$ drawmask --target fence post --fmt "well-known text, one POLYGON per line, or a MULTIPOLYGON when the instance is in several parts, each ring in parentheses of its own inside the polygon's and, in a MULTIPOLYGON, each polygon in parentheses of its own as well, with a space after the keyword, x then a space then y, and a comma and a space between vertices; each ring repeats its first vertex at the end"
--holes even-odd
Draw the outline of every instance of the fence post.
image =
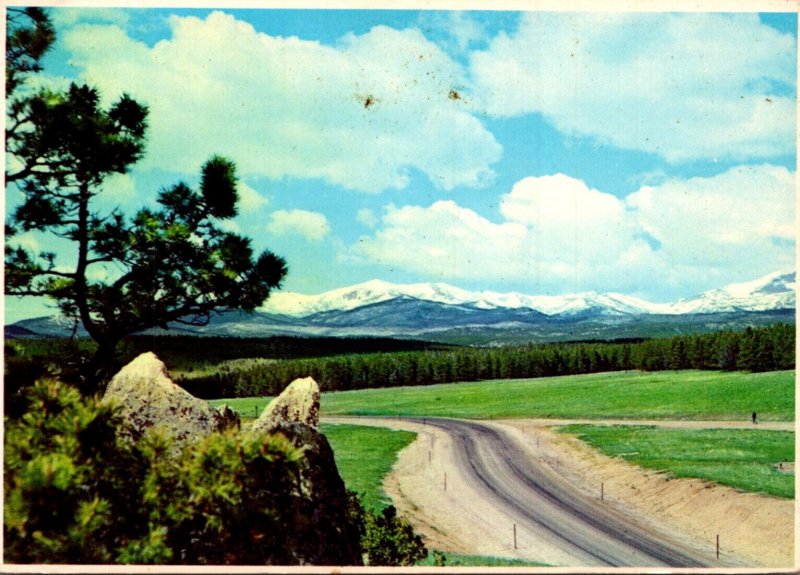
POLYGON ((601 482, 601 501, 604 500, 604 482, 601 482))
POLYGON ((719 559, 720 553, 719 534, 717 534, 716 537, 716 558, 719 559))
POLYGON ((517 547, 517 534, 516 525, 514 522, 513 527, 513 536, 514 548, 516 551, 517 547))

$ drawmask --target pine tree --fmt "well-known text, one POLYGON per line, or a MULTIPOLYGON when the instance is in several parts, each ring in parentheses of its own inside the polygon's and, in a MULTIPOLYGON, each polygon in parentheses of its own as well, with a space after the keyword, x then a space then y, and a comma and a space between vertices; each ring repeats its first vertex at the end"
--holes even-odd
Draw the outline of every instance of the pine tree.
POLYGON ((6 172, 7 186, 14 186, 24 199, 7 220, 5 294, 53 299, 64 315, 82 325, 99 346, 86 378, 88 392, 103 380, 122 337, 152 327, 166 328, 173 322, 204 326, 213 313, 230 309, 253 311, 278 287, 287 272, 285 260, 268 251, 255 255, 250 239, 222 230, 222 222, 237 215, 237 180, 234 162, 215 155, 202 166, 200 184, 196 190, 181 182, 160 192, 158 209, 142 209, 130 219, 117 209, 101 214, 95 202, 111 175, 126 173, 144 154, 148 109, 125 94, 107 108, 101 107, 99 91, 89 86, 73 84, 64 92, 26 89, 25 81, 40 68, 37 61, 47 44, 49 19, 36 11, 35 27, 45 39, 25 42, 21 37, 37 37, 37 33, 22 34, 23 23, 7 28, 7 43, 19 51, 11 65, 11 104, 8 112, 7 151, 14 160, 6 172), (31 231, 45 234, 62 249, 35 251, 14 240, 18 233, 31 231))

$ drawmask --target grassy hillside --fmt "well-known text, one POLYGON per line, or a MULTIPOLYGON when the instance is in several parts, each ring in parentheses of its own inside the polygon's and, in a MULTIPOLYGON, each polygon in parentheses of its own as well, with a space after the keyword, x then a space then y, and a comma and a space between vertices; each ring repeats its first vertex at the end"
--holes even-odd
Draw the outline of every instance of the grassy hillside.
POLYGON ((389 472, 397 457, 397 453, 415 439, 416 433, 372 427, 353 425, 323 424, 320 429, 328 439, 334 452, 335 460, 340 473, 348 489, 358 493, 364 506, 377 512, 390 503, 381 486, 384 476, 389 472))
MULTIPOLYGON (((692 371, 674 372, 624 372, 532 379, 506 380, 326 393, 322 395, 322 415, 441 416, 482 419, 523 417, 705 420, 748 421, 753 410, 758 411, 759 421, 794 421, 794 371, 760 373, 692 371)), ((678 476, 692 476, 728 484, 741 489, 791 497, 793 478, 771 467, 784 460, 793 461, 794 434, 750 430, 699 431, 667 430, 622 426, 607 428, 596 426, 568 427, 611 455, 623 455, 638 465, 666 470, 678 476)), ((248 418, 258 414, 270 398, 241 398, 212 402, 227 403, 248 418)), ((357 450, 360 439, 353 435, 353 441, 341 445, 337 458, 349 449, 357 450)), ((357 464, 374 455, 361 451, 352 458, 357 464)), ((381 444, 382 439, 370 440, 371 445, 381 444)), ((380 456, 392 460, 393 456, 385 454, 380 456)))
POLYGON ((709 429, 705 430, 671 429, 637 426, 570 425, 559 429, 563 432, 573 434, 594 447, 611 456, 618 456, 643 467, 667 472, 676 477, 697 477, 747 491, 761 492, 780 497, 794 498, 794 475, 781 470, 778 463, 794 461, 795 434, 790 432, 769 431, 752 429, 709 429))
MULTIPOLYGON (((479 419, 524 417, 589 418, 748 420, 753 410, 757 411, 760 420, 793 421, 795 416, 794 399, 794 371, 760 373, 691 371, 646 373, 642 372, 621 372, 547 378, 490 381, 385 389, 375 389, 322 394, 322 415, 406 415, 447 416, 479 419)), ((236 401, 228 401, 236 409, 236 401)))

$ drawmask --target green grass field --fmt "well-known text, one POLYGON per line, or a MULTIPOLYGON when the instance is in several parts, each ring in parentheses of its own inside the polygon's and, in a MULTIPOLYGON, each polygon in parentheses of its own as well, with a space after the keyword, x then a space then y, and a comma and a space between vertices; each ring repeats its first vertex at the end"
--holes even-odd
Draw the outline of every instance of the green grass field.
POLYGON ((272 398, 270 397, 246 397, 244 398, 228 398, 224 399, 210 400, 209 403, 215 407, 219 407, 225 404, 238 413, 242 418, 249 419, 254 419, 258 417, 272 398))
POLYGON ((416 433, 373 427, 338 424, 322 424, 321 429, 330 442, 340 474, 347 488, 359 494, 363 505, 367 508, 378 511, 391 503, 381 488, 383 478, 390 470, 400 450, 412 442, 416 438, 416 433))
POLYGON ((709 429, 701 430, 656 428, 649 426, 570 425, 560 428, 561 432, 577 435, 582 440, 610 456, 618 456, 643 467, 667 472, 676 477, 692 477, 710 480, 742 490, 789 498, 794 498, 794 474, 785 473, 776 468, 779 462, 794 461, 795 433, 788 432, 748 429, 709 429))
MULTIPOLYGON (((599 419, 655 419, 749 421, 751 412, 757 411, 760 421, 794 421, 794 370, 755 374, 736 372, 683 371, 650 373, 624 372, 519 380, 490 381, 414 387, 373 389, 322 394, 322 415, 417 415, 480 419, 525 417, 599 419)), ((774 468, 779 461, 794 461, 794 433, 757 430, 671 430, 637 426, 573 425, 561 429, 578 435, 596 448, 645 467, 666 471, 677 477, 698 477, 744 490, 786 497, 794 497, 794 474, 784 474, 774 468)), ((352 425, 322 425, 333 447, 340 471, 348 488, 362 494, 364 504, 377 509, 388 503, 380 487, 384 476, 390 470, 398 451, 413 440, 414 434, 352 425)), ((447 566, 520 567, 532 564, 501 558, 447 555, 447 566)), ((247 419, 259 415, 271 398, 263 396, 212 401, 214 405, 226 403, 247 419)), ((419 565, 434 565, 431 556, 419 565)))
MULTIPOLYGON (((322 415, 441 416, 481 419, 526 417, 598 419, 652 419, 749 421, 752 411, 758 411, 759 421, 794 421, 794 371, 759 373, 683 371, 654 373, 622 372, 534 379, 489 381, 414 387, 373 389, 322 394, 322 415)), ((568 428, 585 435, 588 442, 595 438, 599 449, 608 449, 612 455, 638 452, 631 461, 643 466, 666 470, 677 476, 692 476, 727 484, 741 489, 793 497, 793 476, 781 474, 770 466, 784 460, 793 461, 794 433, 725 430, 708 432, 614 427, 581 426, 568 428)), ((263 409, 270 398, 240 398, 211 402, 216 405, 227 403, 245 417, 253 417, 263 409)), ((348 450, 358 450, 359 437, 354 434, 351 442, 340 444, 337 460, 348 450)), ((367 451, 353 456, 356 462, 372 456, 368 446, 367 451)), ((378 457, 388 461, 387 471, 394 456, 386 452, 378 457)), ((368 444, 379 444, 382 440, 363 439, 368 444)), ((372 485, 380 485, 380 479, 372 477, 372 485)))
MULTIPOLYGON (((486 556, 468 555, 445 553, 446 561, 445 567, 538 567, 547 566, 546 564, 538 563, 516 559, 486 556)), ((429 553, 428 557, 416 565, 418 566, 435 566, 433 553, 429 553)))
POLYGON ((649 373, 637 372, 623 372, 518 380, 500 380, 413 387, 373 389, 322 394, 322 415, 401 415, 444 416, 479 419, 516 417, 665 419, 688 420, 736 420, 747 421, 754 410, 758 412, 760 420, 793 421, 795 416, 794 401, 794 370, 754 374, 737 372, 682 371, 649 373))

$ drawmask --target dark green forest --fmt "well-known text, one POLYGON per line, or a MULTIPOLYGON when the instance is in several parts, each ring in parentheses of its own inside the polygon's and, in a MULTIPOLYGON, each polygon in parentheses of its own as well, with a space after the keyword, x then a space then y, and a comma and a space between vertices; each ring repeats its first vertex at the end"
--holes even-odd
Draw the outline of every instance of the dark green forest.
POLYGON ((661 339, 537 344, 493 348, 459 347, 383 353, 348 353, 309 358, 291 359, 239 369, 223 369, 213 374, 193 377, 190 373, 178 381, 195 395, 207 398, 277 395, 292 379, 311 375, 325 391, 431 384, 492 379, 529 378, 627 370, 655 371, 689 369, 763 372, 795 368, 795 329, 792 325, 779 324, 767 327, 661 339))
MULTIPOLYGON (((177 375, 177 382, 196 396, 208 399, 278 394, 293 379, 311 375, 325 391, 498 379, 544 377, 627 370, 657 371, 689 369, 760 372, 795 368, 795 326, 787 324, 776 324, 771 326, 667 338, 530 344, 498 347, 462 347, 431 343, 380 338, 318 338, 274 337, 262 339, 172 336, 133 336, 124 340, 117 362, 120 366, 144 351, 154 351, 177 375), (229 365, 223 362, 243 358, 261 358, 275 361, 229 365)), ((6 342, 6 406, 14 389, 31 383, 46 372, 56 370, 68 379, 69 374, 93 348, 88 340, 14 340, 6 342)))

